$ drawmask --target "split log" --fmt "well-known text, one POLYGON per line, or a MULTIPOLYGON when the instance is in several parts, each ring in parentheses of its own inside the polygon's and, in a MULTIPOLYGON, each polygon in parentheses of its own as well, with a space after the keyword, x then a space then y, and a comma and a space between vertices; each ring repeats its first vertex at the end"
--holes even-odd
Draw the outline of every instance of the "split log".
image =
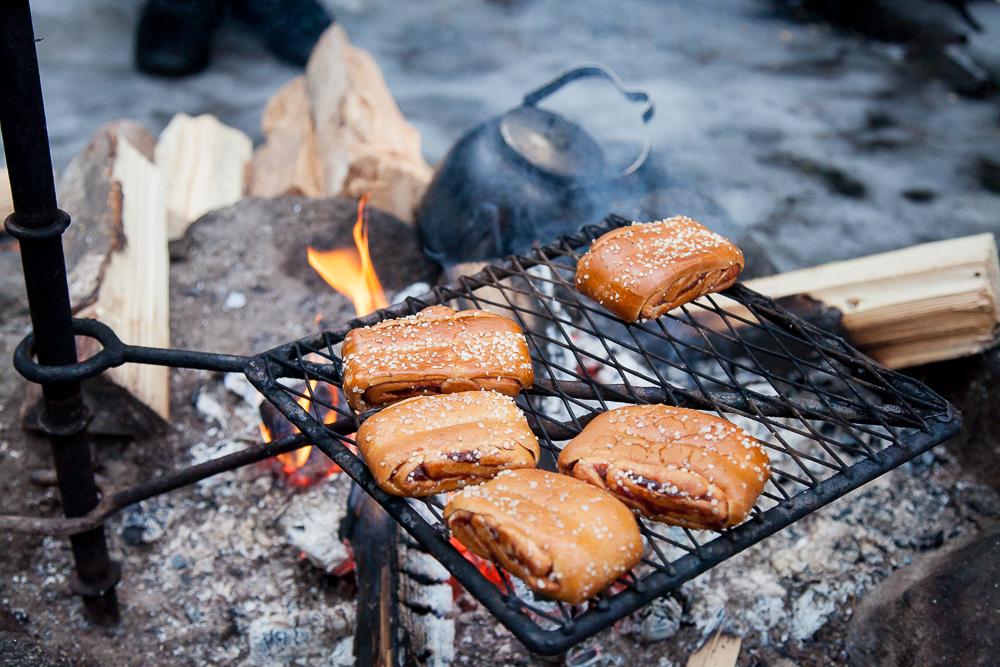
POLYGON ((923 244, 903 249, 746 281, 747 287, 775 298, 799 294, 807 295, 842 312, 844 328, 850 341, 865 353, 889 368, 902 368, 974 354, 995 345, 1000 324, 1000 267, 995 239, 991 233, 923 244))
POLYGON ((413 212, 432 176, 432 171, 421 155, 419 133, 406 121, 395 102, 379 69, 369 53, 352 45, 342 27, 336 24, 326 31, 317 44, 307 66, 305 74, 282 87, 268 104, 261 123, 267 140, 255 155, 252 195, 266 197, 294 194, 356 197, 371 192, 371 204, 409 222, 413 220, 413 212))
MULTIPOLYGON (((797 298, 808 307, 804 310, 823 321, 836 314, 837 327, 856 347, 889 368, 898 369, 975 354, 995 345, 1000 327, 1000 266, 995 238, 990 233, 924 244, 890 252, 745 281, 749 288, 782 301, 786 307, 796 311, 797 298)), ((475 292, 484 301, 478 305, 508 317, 515 317, 502 291, 486 286, 475 292)), ((533 311, 545 312, 533 298, 515 293, 509 293, 529 329, 545 325, 529 314, 533 311)), ((442 280, 448 282, 481 270, 487 263, 476 262, 446 267, 442 280)), ((749 317, 744 307, 726 299, 718 299, 721 307, 734 314, 749 317)), ((460 307, 476 307, 471 301, 462 300, 460 307)), ((831 330, 833 322, 823 322, 822 327, 831 330)))
POLYGON ((205 114, 193 118, 182 113, 175 116, 161 134, 155 149, 155 162, 161 174, 166 193, 168 238, 174 240, 181 238, 190 224, 209 211, 228 206, 242 198, 246 192, 253 149, 251 140, 245 133, 223 124, 212 115, 205 114))
POLYGON ((315 131, 318 156, 327 193, 356 197, 371 192, 371 204, 407 221, 413 220, 413 212, 432 176, 432 171, 421 155, 419 133, 403 117, 375 61, 367 51, 353 46, 342 27, 334 24, 320 39, 306 68, 306 83, 315 131))
POLYGON ((739 654, 742 642, 742 638, 716 632, 698 651, 690 656, 687 662, 687 667, 735 667, 739 654))
POLYGON ((253 160, 252 180, 250 191, 253 196, 268 198, 284 196, 295 196, 322 197, 325 191, 319 176, 313 128, 309 112, 309 104, 304 77, 300 76, 283 85, 268 102, 262 117, 262 129, 269 140, 256 151, 253 160))
MULTIPOLYGON (((138 124, 126 121, 103 125, 82 153, 69 164, 58 184, 62 208, 74 219, 63 239, 69 270, 70 294, 75 317, 94 317, 110 326, 125 343, 159 347, 169 347, 169 277, 165 194, 159 172, 151 161, 156 145, 151 135, 138 124)), ((107 371, 107 377, 166 421, 169 417, 169 369, 164 367, 130 364, 107 371)), ((96 352, 97 341, 84 337, 78 340, 81 358, 96 352)))

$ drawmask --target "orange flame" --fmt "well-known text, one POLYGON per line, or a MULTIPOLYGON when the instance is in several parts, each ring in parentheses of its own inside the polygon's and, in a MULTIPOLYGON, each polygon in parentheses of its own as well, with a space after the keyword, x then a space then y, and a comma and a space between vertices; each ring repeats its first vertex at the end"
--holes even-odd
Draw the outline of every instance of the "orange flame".
MULTIPOLYGON (((357 315, 362 316, 389 304, 371 259, 369 248, 369 232, 366 208, 370 195, 365 195, 358 200, 356 221, 352 232, 355 248, 342 248, 325 251, 307 247, 307 262, 335 290, 351 299, 357 315)), ((278 455, 286 474, 292 475, 305 466, 312 449, 310 445, 291 452, 278 455)), ((336 419, 336 412, 317 406, 311 406, 309 398, 302 396, 297 401, 300 407, 318 417, 317 412, 326 412, 322 415, 324 423, 333 423, 336 419)), ((266 424, 260 422, 260 431, 265 442, 270 442, 272 435, 266 424)), ((312 394, 318 386, 317 381, 310 381, 308 395, 312 394)), ((325 477, 340 469, 332 464, 325 477)), ((339 401, 339 394, 333 389, 333 402, 339 401)))
POLYGON ((371 260, 369 249, 369 234, 367 217, 365 211, 369 195, 359 198, 357 219, 353 229, 355 248, 335 249, 326 251, 318 250, 310 246, 307 250, 307 259, 310 266, 334 289, 352 300, 357 316, 363 316, 388 305, 383 288, 371 260))
MULTIPOLYGON (((312 406, 308 396, 316 392, 319 382, 315 380, 309 380, 307 394, 298 398, 297 402, 300 407, 318 417, 322 416, 323 423, 327 424, 335 422, 337 417, 336 412, 323 405, 312 406)), ((283 473, 291 475, 306 465, 313 446, 304 446, 296 450, 277 455, 278 460, 282 463, 283 473)), ((271 431, 262 420, 259 424, 260 432, 265 443, 271 441, 273 437, 271 431)), ((333 391, 331 401, 335 404, 339 402, 339 394, 333 391)), ((296 426, 290 425, 295 433, 300 432, 296 426)))

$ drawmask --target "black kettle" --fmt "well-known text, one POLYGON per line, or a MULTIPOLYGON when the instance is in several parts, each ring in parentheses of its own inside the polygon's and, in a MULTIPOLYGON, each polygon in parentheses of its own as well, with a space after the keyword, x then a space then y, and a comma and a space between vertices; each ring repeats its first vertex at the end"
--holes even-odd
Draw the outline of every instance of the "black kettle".
POLYGON ((424 251, 443 265, 526 253, 537 242, 545 243, 595 221, 607 214, 613 182, 636 171, 649 155, 649 138, 645 137, 637 157, 623 169, 608 167, 604 151, 586 130, 560 114, 536 106, 539 102, 572 81, 600 76, 611 81, 628 100, 643 103, 641 121, 647 124, 654 112, 647 92, 627 89, 614 72, 600 65, 584 65, 566 72, 523 98, 523 104, 478 126, 461 138, 445 156, 417 209, 416 218, 424 251))

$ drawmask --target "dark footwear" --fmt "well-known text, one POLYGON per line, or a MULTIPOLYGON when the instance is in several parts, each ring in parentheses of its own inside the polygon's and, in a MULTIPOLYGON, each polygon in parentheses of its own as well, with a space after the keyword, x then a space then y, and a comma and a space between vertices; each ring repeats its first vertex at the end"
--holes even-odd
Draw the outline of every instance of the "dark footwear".
POLYGON ((299 66, 305 66, 316 42, 327 27, 333 22, 332 18, 316 0, 232 0, 231 5, 235 16, 242 21, 258 35, 272 54, 287 63, 299 66))
POLYGON ((210 55, 212 35, 221 18, 222 0, 148 0, 142 13, 137 33, 135 58, 138 69, 146 73, 164 76, 182 76, 202 71, 208 64, 210 55))

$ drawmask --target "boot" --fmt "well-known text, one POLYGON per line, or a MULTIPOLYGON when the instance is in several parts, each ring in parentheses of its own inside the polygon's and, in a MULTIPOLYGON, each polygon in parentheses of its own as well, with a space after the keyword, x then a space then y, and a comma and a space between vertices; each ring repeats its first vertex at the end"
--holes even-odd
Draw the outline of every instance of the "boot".
POLYGON ((222 0, 148 0, 143 10, 137 33, 135 58, 138 70, 151 74, 163 76, 183 76, 201 71, 208 65, 211 49, 212 36, 221 18, 222 10, 222 0))

